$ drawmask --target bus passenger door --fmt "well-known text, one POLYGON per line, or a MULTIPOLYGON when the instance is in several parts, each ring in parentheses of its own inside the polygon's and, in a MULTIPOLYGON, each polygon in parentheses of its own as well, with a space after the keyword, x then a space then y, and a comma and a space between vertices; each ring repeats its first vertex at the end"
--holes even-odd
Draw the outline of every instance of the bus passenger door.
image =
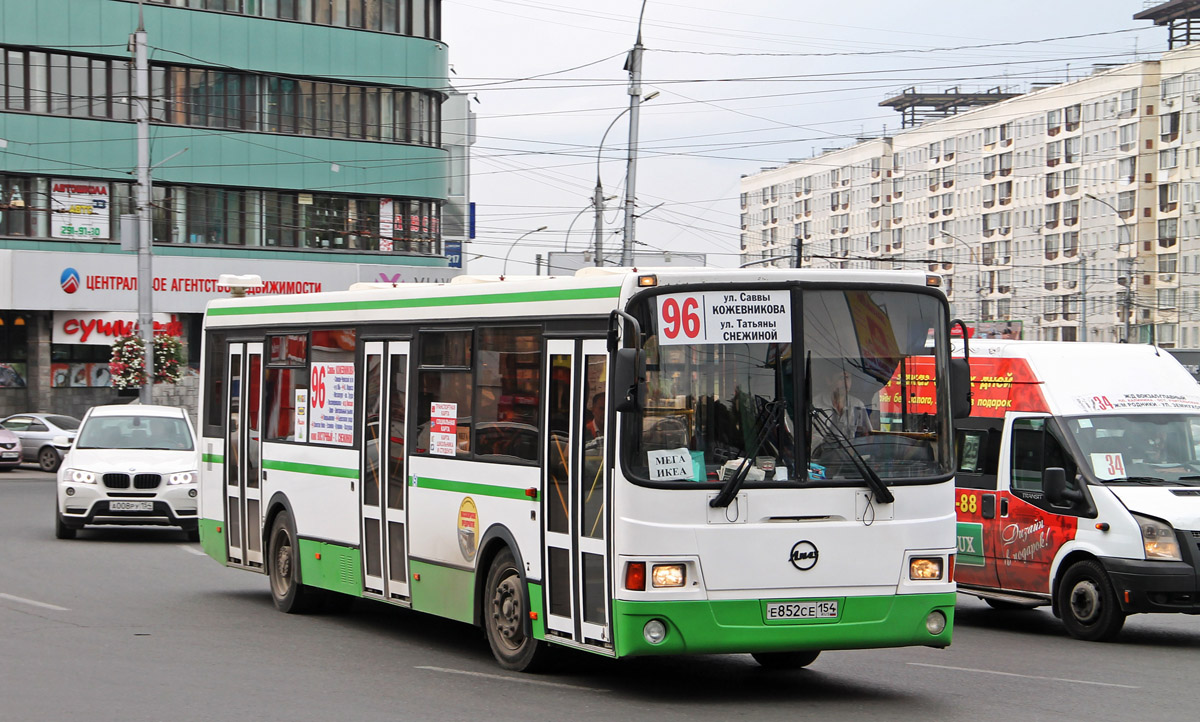
POLYGON ((608 562, 607 452, 604 435, 607 406, 604 391, 607 378, 607 355, 604 340, 590 340, 582 342, 551 340, 547 347, 546 442, 543 486, 543 526, 545 542, 544 590, 546 627, 551 634, 584 645, 611 647, 608 562))
POLYGON ((261 568, 263 563, 261 524, 261 427, 260 398, 263 343, 229 343, 228 355, 229 394, 225 433, 228 443, 225 457, 227 550, 230 563, 261 568))
POLYGON ((405 417, 408 389, 409 342, 372 341, 365 344, 364 367, 358 378, 365 380, 365 391, 361 406, 362 454, 360 507, 361 511, 361 543, 363 562, 364 596, 390 600, 407 600, 409 596, 406 527, 406 470, 405 417))

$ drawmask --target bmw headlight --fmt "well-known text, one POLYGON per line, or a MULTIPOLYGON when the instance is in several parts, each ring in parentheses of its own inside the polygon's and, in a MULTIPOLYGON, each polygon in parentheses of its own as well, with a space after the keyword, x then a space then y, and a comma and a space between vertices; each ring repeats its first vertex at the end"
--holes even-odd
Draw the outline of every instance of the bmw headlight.
POLYGON ((1171 526, 1159 520, 1134 514, 1132 516, 1139 525, 1142 535, 1145 554, 1148 560, 1182 561, 1181 552, 1176 536, 1171 526))
POLYGON ((67 469, 64 473, 64 480, 84 484, 96 484, 96 474, 92 472, 80 469, 67 469))
POLYGON ((198 480, 198 472, 194 471, 188 471, 186 472, 182 472, 170 474, 168 477, 168 484, 171 485, 187 484, 196 483, 198 480))

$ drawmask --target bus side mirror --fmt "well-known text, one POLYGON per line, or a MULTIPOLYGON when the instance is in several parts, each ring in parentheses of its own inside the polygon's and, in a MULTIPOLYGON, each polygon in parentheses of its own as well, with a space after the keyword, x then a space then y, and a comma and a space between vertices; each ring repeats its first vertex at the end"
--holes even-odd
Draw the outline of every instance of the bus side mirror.
POLYGON ((957 419, 970 417, 972 405, 970 369, 968 360, 961 358, 951 358, 950 363, 950 389, 952 418, 957 419))
POLYGON ((643 406, 642 399, 644 388, 642 381, 644 377, 642 355, 639 349, 631 348, 620 348, 615 350, 614 377, 613 388, 616 395, 614 408, 619 412, 626 412, 637 411, 643 406))
POLYGON ((1060 467, 1049 467, 1042 472, 1042 486, 1047 499, 1053 506, 1067 506, 1083 500, 1083 492, 1068 487, 1065 469, 1060 467))

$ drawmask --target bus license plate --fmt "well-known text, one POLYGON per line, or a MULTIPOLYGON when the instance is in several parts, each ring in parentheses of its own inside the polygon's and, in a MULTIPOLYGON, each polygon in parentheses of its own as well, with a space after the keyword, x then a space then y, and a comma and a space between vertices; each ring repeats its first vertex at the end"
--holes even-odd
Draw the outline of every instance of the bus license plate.
POLYGON ((792 602, 768 602, 766 606, 766 617, 767 621, 780 620, 833 619, 838 617, 838 600, 816 600, 814 601, 792 602))
POLYGON ((153 502, 149 501, 110 501, 109 504, 110 511, 153 511, 153 502))

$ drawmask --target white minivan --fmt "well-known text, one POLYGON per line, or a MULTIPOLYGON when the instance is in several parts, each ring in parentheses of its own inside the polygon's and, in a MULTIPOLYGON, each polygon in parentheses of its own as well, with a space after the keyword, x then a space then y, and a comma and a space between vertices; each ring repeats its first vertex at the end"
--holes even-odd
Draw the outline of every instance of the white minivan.
POLYGON ((173 407, 135 404, 92 407, 85 416, 73 444, 64 438, 55 442, 62 445, 71 444, 58 472, 56 536, 61 539, 74 538, 77 530, 86 525, 164 525, 182 527, 190 541, 198 541, 197 501, 200 457, 192 424, 185 410, 173 407))

